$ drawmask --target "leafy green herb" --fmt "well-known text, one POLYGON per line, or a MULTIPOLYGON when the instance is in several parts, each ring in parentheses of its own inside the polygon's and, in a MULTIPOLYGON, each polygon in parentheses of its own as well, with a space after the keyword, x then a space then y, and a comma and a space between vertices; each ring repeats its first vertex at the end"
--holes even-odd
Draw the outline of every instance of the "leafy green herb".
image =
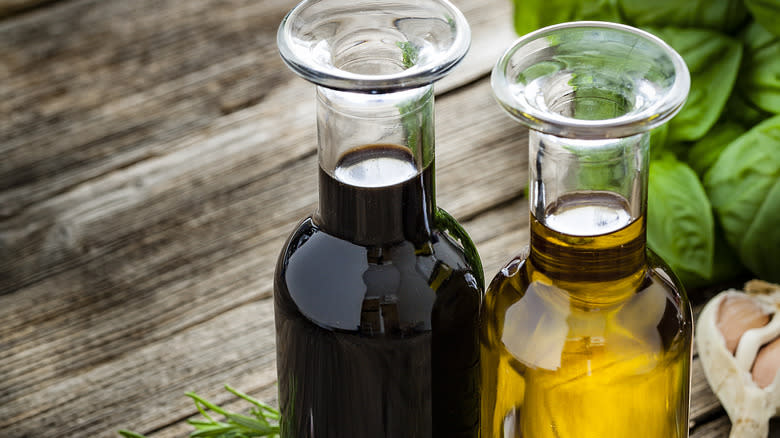
POLYGON ((415 65, 418 61, 419 52, 419 48, 407 40, 403 42, 396 42, 397 46, 401 49, 402 55, 402 63, 405 69, 407 69, 415 65))
POLYGON ((433 88, 431 87, 425 93, 402 104, 398 105, 399 112, 406 137, 408 147, 412 150, 413 156, 421 158, 423 167, 429 164, 433 161, 434 155, 434 139, 433 88))
MULTIPOLYGON (((206 420, 187 420, 193 426, 197 429, 190 434, 191 437, 233 438, 268 437, 278 437, 280 432, 279 423, 281 416, 279 411, 227 385, 224 388, 231 393, 252 404, 251 416, 230 412, 192 392, 185 394, 193 400, 198 410, 206 420), (209 411, 222 415, 225 419, 221 421, 216 420, 210 415, 209 411)), ((146 438, 145 436, 128 430, 121 430, 117 432, 124 438, 146 438)))
POLYGON ((717 1, 707 0, 657 0, 653 1, 641 0, 620 0, 620 5, 624 21, 632 23, 636 26, 672 26, 676 27, 709 29, 728 32, 733 30, 743 23, 748 13, 742 0, 721 0, 717 1))
POLYGON ((647 225, 648 229, 648 245, 666 261, 685 283, 685 274, 693 274, 708 279, 712 276, 714 247, 714 222, 711 207, 704 189, 695 172, 686 164, 677 160, 670 154, 662 159, 655 161, 650 166, 647 225))
POLYGON ((669 122, 669 141, 689 141, 701 139, 718 119, 724 108, 735 82, 739 69, 743 46, 736 40, 712 30, 667 28, 647 28, 650 32, 660 37, 675 49, 684 59, 691 73, 691 86, 687 101, 678 115, 669 122))
POLYGON ((772 113, 768 113, 756 107, 743 95, 743 91, 736 86, 731 95, 724 111, 726 119, 741 123, 745 126, 752 126, 770 117, 772 113))
POLYGON ((579 20, 621 21, 618 4, 618 0, 595 0, 591 1, 569 0, 514 0, 514 23, 516 31, 520 36, 545 26, 557 23, 579 20))
POLYGON ((743 0, 748 10, 749 9, 756 21, 776 36, 780 36, 780 3, 776 0, 743 0))
POLYGON ((146 436, 130 431, 124 430, 119 430, 118 433, 122 436, 126 438, 146 438, 146 436))
MULTIPOLYGON (((585 148, 567 145, 563 147, 577 157, 576 166, 569 170, 572 174, 576 174, 579 186, 591 190, 603 190, 621 193, 628 193, 631 189, 626 184, 630 184, 627 179, 628 173, 632 166, 633 154, 628 152, 636 148, 636 138, 620 139, 620 140, 602 147, 593 146, 585 148)), ((641 153, 646 154, 648 144, 640 145, 641 153)))
POLYGON ((745 53, 740 74, 740 80, 737 87, 741 95, 745 97, 752 105, 764 111, 776 114, 780 112, 780 37, 772 34, 758 23, 753 22, 742 33, 741 38, 745 46, 745 53))
POLYGON ((742 261, 750 270, 769 281, 780 281, 780 270, 777 263, 780 258, 780 227, 777 222, 780 217, 780 114, 761 123, 729 144, 705 176, 704 185, 725 233, 726 240, 736 251, 742 261))
MULTIPOLYGON (((412 151, 414 157, 421 157, 423 166, 430 164, 433 159, 434 145, 433 104, 433 88, 431 87, 427 92, 398 106, 402 124, 406 133, 407 145, 412 151)), ((402 53, 402 61, 404 68, 410 68, 418 62, 419 48, 409 41, 396 42, 402 53)))
POLYGON ((707 286, 711 284, 719 284, 746 274, 747 270, 740 261, 738 257, 728 244, 723 236, 723 232, 717 220, 715 219, 714 248, 712 272, 712 276, 708 278, 703 277, 684 269, 675 271, 682 282, 689 288, 698 288, 707 286))
POLYGON ((712 166, 718 158, 722 151, 734 140, 747 131, 741 124, 730 121, 725 121, 713 127, 706 135, 687 150, 687 162, 701 178, 712 166))

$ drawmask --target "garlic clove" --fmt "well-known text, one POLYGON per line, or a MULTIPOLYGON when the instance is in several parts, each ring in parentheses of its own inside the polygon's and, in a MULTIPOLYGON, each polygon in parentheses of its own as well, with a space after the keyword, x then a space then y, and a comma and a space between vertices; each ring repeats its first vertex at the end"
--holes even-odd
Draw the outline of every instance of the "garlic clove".
POLYGON ((759 351, 754 362, 752 372, 752 379, 760 388, 764 389, 774 382, 777 372, 780 367, 780 338, 777 339, 762 347, 759 351))
POLYGON ((722 292, 709 301, 702 310, 697 321, 695 338, 703 370, 709 384, 720 400, 732 422, 730 438, 766 438, 769 433, 769 419, 780 414, 780 375, 777 371, 780 366, 780 308, 780 286, 762 282, 749 282, 744 289, 749 293, 733 290, 722 292))
POLYGON ((734 355, 742 335, 748 330, 765 326, 770 321, 770 316, 760 305, 750 298, 746 296, 735 296, 731 295, 724 298, 721 302, 718 313, 717 320, 717 326, 724 339, 727 348, 732 355, 734 355))

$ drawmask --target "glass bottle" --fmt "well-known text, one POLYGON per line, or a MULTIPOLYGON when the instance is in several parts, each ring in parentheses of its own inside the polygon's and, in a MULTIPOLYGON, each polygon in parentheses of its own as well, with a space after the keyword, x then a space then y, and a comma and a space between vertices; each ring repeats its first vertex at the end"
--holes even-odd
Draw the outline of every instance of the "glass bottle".
POLYGON ((282 436, 287 438, 478 437, 479 418, 479 364, 478 321, 483 292, 482 268, 474 246, 454 219, 436 206, 434 191, 434 83, 460 61, 470 45, 470 31, 464 16, 446 0, 380 2, 324 0, 302 2, 287 15, 278 31, 278 43, 283 60, 300 76, 316 84, 319 175, 319 209, 299 224, 285 243, 276 268, 274 294, 279 401, 282 414, 282 436))
POLYGON ((690 78, 682 58, 661 40, 643 31, 613 23, 581 22, 551 26, 522 37, 497 63, 490 80, 497 100, 510 115, 529 127, 529 163, 530 245, 497 274, 486 291, 480 340, 482 364, 482 438, 674 438, 687 437, 689 400, 692 327, 691 309, 683 288, 669 268, 645 246, 649 131, 664 124, 680 109, 687 96, 690 78))

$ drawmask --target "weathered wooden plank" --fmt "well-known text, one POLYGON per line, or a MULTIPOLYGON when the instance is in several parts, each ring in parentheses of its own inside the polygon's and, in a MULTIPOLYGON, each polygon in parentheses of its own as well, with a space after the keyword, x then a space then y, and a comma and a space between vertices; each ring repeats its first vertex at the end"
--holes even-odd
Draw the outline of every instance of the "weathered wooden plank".
POLYGON ((0 0, 0 19, 7 18, 12 15, 49 3, 59 0, 0 0))
MULTIPOLYGON (((259 104, 258 113, 248 117, 243 113, 222 120, 225 134, 208 139, 186 139, 171 146, 179 151, 131 167, 50 199, 30 209, 20 216, 0 223, 0 237, 5 243, 0 250, 5 256, 0 259, 0 272, 9 280, 0 286, 7 291, 24 286, 52 274, 101 257, 119 245, 126 244, 125 237, 141 230, 145 233, 153 232, 162 215, 174 216, 185 212, 190 218, 202 213, 210 205, 203 202, 207 196, 223 196, 233 188, 277 171, 292 156, 302 157, 313 153, 313 127, 305 128, 300 120, 310 120, 311 105, 306 98, 309 92, 286 87, 267 103, 259 104), (277 140, 269 134, 278 123, 288 123, 299 128, 291 130, 289 135, 277 140), (266 116, 275 107, 272 102, 289 101, 285 114, 274 119, 266 116), (127 224, 113 220, 112 215, 123 217, 126 212, 144 213, 127 217, 127 224)), ((453 201, 444 205, 454 212, 479 211, 514 195, 522 187, 523 178, 510 178, 514 174, 525 174, 525 155, 521 154, 524 132, 503 116, 493 103, 486 84, 465 94, 464 102, 437 112, 439 127, 439 193, 462 189, 465 176, 484 185, 467 184, 471 191, 489 190, 489 196, 452 196, 453 201), (447 171, 451 164, 469 158, 471 167, 459 173, 447 171), (475 113, 465 125, 456 116, 463 109, 475 113), (489 136, 478 133, 483 126, 492 130, 489 136), (465 207, 464 202, 476 203, 465 207)))
POLYGON ((472 31, 472 39, 470 49, 463 61, 452 73, 435 84, 437 92, 447 91, 480 78, 488 73, 501 55, 512 43, 517 37, 512 26, 513 22, 511 18, 512 2, 499 0, 454 0, 453 2, 466 16, 472 31))
POLYGON ((721 416, 701 426, 694 429, 690 434, 690 438, 725 438, 729 436, 730 426, 730 422, 727 416, 721 416))
POLYGON ((690 421, 693 426, 698 426, 711 420, 714 414, 722 410, 720 403, 707 382, 701 364, 700 360, 697 356, 693 361, 692 368, 691 397, 692 401, 690 415, 690 421))
POLYGON ((114 431, 121 427, 143 429, 161 427, 194 413, 192 403, 180 395, 194 388, 217 401, 225 400, 225 396, 221 388, 222 376, 229 376, 233 385, 254 388, 273 385, 276 378, 274 344, 274 332, 271 300, 244 304, 230 312, 207 321, 190 330, 173 335, 162 342, 151 343, 138 349, 132 354, 85 369, 67 379, 61 379, 45 390, 18 394, 13 403, 23 409, 2 418, 9 426, 3 427, 5 437, 34 437, 87 436, 104 437, 115 436, 114 431), (210 386, 201 386, 203 381, 208 382, 210 386))
POLYGON ((274 45, 275 29, 284 12, 292 5, 292 1, 224 2, 202 0, 183 3, 175 1, 113 2, 75 1, 0 25, 0 53, 4 54, 0 79, 0 113, 11 115, 0 131, 0 143, 4 157, 0 169, 0 187, 5 189, 0 198, 3 216, 12 216, 25 207, 116 168, 129 165, 164 151, 165 143, 181 137, 221 116, 226 100, 235 100, 234 91, 243 92, 247 102, 259 101, 267 91, 291 79, 282 65, 274 45))
MULTIPOLYGON (((148 343, 157 347, 150 351, 143 346, 123 355, 68 373, 46 385, 20 392, 3 410, 14 417, 3 417, 9 424, 4 430, 12 436, 26 436, 24 432, 30 432, 31 436, 109 436, 111 431, 118 427, 142 427, 148 419, 154 428, 163 426, 194 413, 192 405, 181 400, 181 394, 186 390, 197 390, 207 395, 217 395, 222 384, 228 382, 250 391, 256 391, 259 385, 270 385, 275 379, 274 357, 272 328, 263 332, 258 324, 272 324, 272 317, 267 313, 244 314, 242 309, 255 308, 254 302, 238 303, 236 310, 215 315, 212 319, 205 318, 186 330, 172 331, 164 339, 148 343), (97 421, 88 427, 71 423, 75 420, 97 421), (223 315, 241 326, 226 325, 223 315), (174 382, 170 374, 182 374, 182 380, 174 382), (58 431, 71 432, 60 435, 58 431), (97 375, 93 369, 101 370, 97 375)), ((134 336, 143 337, 144 328, 138 328, 134 336)))
MULTIPOLYGON (((184 222, 205 213, 215 202, 205 203, 207 196, 221 196, 223 202, 230 191, 277 171, 297 158, 313 154, 314 131, 312 127, 304 128, 302 119, 311 120, 311 104, 303 104, 311 98, 311 89, 279 88, 277 96, 258 106, 258 112, 248 117, 243 113, 221 119, 222 136, 186 138, 169 145, 174 151, 105 176, 37 204, 18 216, 0 223, 0 237, 5 243, 0 249, 0 274, 7 279, 0 287, 6 292, 100 257, 120 245, 126 245, 128 237, 138 232, 151 233, 170 227, 169 223, 160 220, 184 222), (278 124, 287 124, 294 128, 281 140, 274 138, 278 124), (281 101, 288 101, 285 113, 271 117, 281 101), (124 222, 111 219, 114 215, 132 220, 124 222), (133 217, 123 216, 128 212, 144 212, 133 217)), ((275 186, 268 186, 269 194, 275 186)))
MULTIPOLYGON (((113 175, 96 186, 70 192, 65 199, 55 198, 52 203, 20 224, 23 233, 34 223, 49 221, 36 246, 29 234, 18 241, 32 247, 30 260, 9 257, 11 279, 26 265, 41 265, 48 257, 60 264, 72 264, 72 269, 34 288, 35 293, 25 291, 3 298, 6 317, 0 332, 12 347, 36 321, 57 328, 58 318, 75 317, 71 312, 87 311, 83 304, 105 296, 91 294, 103 289, 122 290, 131 284, 136 290, 148 284, 150 289, 157 289, 164 280, 186 270, 209 271, 209 263, 270 238, 280 240, 289 230, 291 223, 313 209, 316 198, 314 191, 315 158, 310 155, 286 168, 285 162, 254 175, 252 170, 256 163, 274 163, 273 151, 254 148, 253 130, 241 135, 234 131, 198 150, 199 162, 185 149, 113 175)), ((453 200, 455 214, 469 215, 519 193, 520 185, 495 185, 496 190, 484 191, 495 181, 511 181, 511 176, 524 171, 524 155, 512 153, 523 141, 519 138, 512 143, 494 145, 487 142, 473 149, 476 155, 470 162, 445 160, 439 173, 440 197, 446 206, 448 198, 453 200), (471 184, 464 186, 462 176, 486 163, 499 162, 489 173, 470 176, 471 184)), ((446 114, 477 102, 491 101, 483 86, 463 91, 464 104, 457 102, 441 111, 446 114)), ((516 128, 503 117, 495 117, 490 125, 477 117, 473 122, 490 127, 500 136, 506 136, 516 128)), ((38 327, 34 335, 43 340, 47 332, 38 327)), ((292 140, 291 147, 312 142, 310 138, 302 141, 292 140)))
MULTIPOLYGON (((212 128, 213 122, 224 115, 262 102, 270 91, 284 86, 301 87, 303 83, 284 67, 275 47, 275 32, 283 14, 296 3, 289 0, 262 1, 228 0, 109 2, 84 0, 69 2, 48 12, 0 24, 0 114, 8 114, 0 128, 0 217, 12 217, 33 204, 115 170, 173 150, 170 144, 181 138, 199 134, 212 128)), ((503 0, 484 2, 460 2, 473 23, 475 51, 440 88, 448 89, 486 74, 512 35, 506 12, 510 5, 503 0)))
MULTIPOLYGON (((313 152, 315 146, 311 138, 301 141, 299 132, 313 132, 313 106, 312 87, 291 74, 279 64, 265 70, 255 65, 258 53, 237 53, 224 63, 197 70, 188 77, 176 77, 151 89, 140 88, 137 94, 111 102, 111 96, 106 96, 105 117, 78 119, 63 116, 67 128, 78 133, 64 136, 52 129, 33 130, 17 140, 35 143, 34 147, 14 148, 0 140, 0 148, 6 148, 0 163, 0 172, 25 183, 0 192, 0 209, 11 209, 7 220, 0 222, 0 237, 6 244, 0 246, 0 277, 14 275, 0 285, 0 292, 38 280, 78 262, 72 255, 58 252, 57 239, 69 239, 66 227, 52 233, 55 211, 74 199, 74 192, 117 190, 117 196, 127 195, 127 190, 119 190, 114 186, 103 188, 106 180, 114 180, 110 172, 118 167, 128 167, 182 149, 189 149, 193 158, 202 153, 214 155, 223 144, 215 144, 215 133, 238 129, 242 145, 268 148, 272 163, 297 159, 301 154, 313 152), (245 96, 253 105, 246 110, 211 120, 195 111, 191 100, 209 93, 216 75, 239 90, 255 87, 263 98, 259 100, 245 96), (226 63, 232 63, 247 76, 256 68, 259 83, 244 84, 232 76, 226 63), (84 122, 105 138, 96 146, 83 129, 73 127, 84 122), (146 127, 145 116, 169 122, 166 126, 144 129, 133 125, 138 121, 146 127), (285 78, 285 86, 262 79, 263 71, 276 71, 285 78), (95 161, 77 151, 82 146, 99 151, 95 161), (45 237, 55 241, 43 251, 34 242, 45 237), (187 123, 188 117, 195 117, 199 123, 209 119, 207 127, 187 123), (126 135, 134 145, 129 148, 119 145, 126 135), (40 178, 25 177, 29 165, 40 178), (59 149, 39 142, 35 139, 56 142, 59 149), (22 206, 15 199, 23 202, 30 211, 22 215, 22 206), (71 159, 77 164, 72 170, 66 161, 71 159), (291 147, 284 147, 294 140, 301 142, 291 147), (179 109, 187 114, 178 116, 179 109)), ((484 75, 491 67, 484 65, 486 56, 497 57, 506 26, 491 26, 484 12, 491 8, 464 8, 474 22, 474 42, 479 47, 494 44, 492 50, 483 49, 477 57, 471 58, 452 76, 455 84, 471 80, 472 75, 484 75)), ((70 92, 67 96, 76 101, 83 98, 70 92)), ((146 178, 136 171, 137 183, 146 178)), ((269 161, 266 157, 259 157, 262 165, 269 161)), ((118 84, 124 84, 121 74, 116 80, 118 84)), ((488 102, 483 105, 493 110, 495 106, 488 102)), ((46 47, 31 52, 54 50, 46 47)), ((19 130, 27 132, 29 127, 22 126, 19 130)), ((204 56, 199 51, 190 56, 204 56)), ((10 131, 0 129, 0 136, 10 131)), ((48 105, 44 102, 35 108, 48 105)))
MULTIPOLYGON (((115 427, 131 427, 146 431, 159 428, 172 418, 179 419, 194 413, 193 406, 181 397, 182 391, 194 389, 219 401, 225 399, 219 387, 225 380, 246 390, 263 389, 275 376, 272 365, 274 350, 270 299, 262 299, 270 293, 269 272, 258 278, 251 275, 242 281, 233 281, 230 287, 237 288, 242 296, 252 295, 255 289, 261 291, 261 300, 232 304, 233 308, 216 315, 209 315, 201 322, 185 328, 170 327, 162 337, 146 336, 155 328, 147 325, 135 329, 142 343, 133 351, 81 369, 90 371, 77 373, 66 379, 55 379, 51 384, 19 390, 12 404, 17 408, 8 412, 6 403, 0 410, 3 426, 14 437, 38 431, 43 424, 55 424, 59 433, 77 432, 95 436, 107 436, 115 427), (74 411, 80 406, 93 406, 90 412, 83 413, 74 411), (80 417, 77 426, 66 423, 75 414, 80 417), (121 413, 115 412, 120 399, 121 413), (92 386, 101 387, 100 391, 91 391, 92 386)), ((490 212, 482 222, 478 219, 465 225, 475 230, 476 237, 494 234, 500 214, 490 212)), ((82 337, 86 331, 73 329, 73 338, 62 341, 72 354, 91 339, 82 337)), ((105 317, 125 315, 137 312, 131 309, 116 309, 105 317)), ((504 223, 504 228, 514 230, 515 235, 523 235, 525 228, 504 223)), ((197 280, 224 284, 223 279, 217 276, 197 280)), ((164 301, 171 297, 155 297, 155 306, 165 306, 164 301)), ((151 307, 144 311, 152 321, 151 307)), ((133 339, 122 338, 121 342, 133 342, 133 339)), ((193 309, 182 309, 183 314, 193 309)))
MULTIPOLYGON (((0 369, 5 378, 0 388, 0 425, 13 429, 30 421, 62 421, 70 412, 57 410, 51 391, 89 369, 131 354, 149 342, 162 342, 248 302, 268 295, 276 255, 293 222, 314 208, 316 156, 304 152, 300 160, 273 165, 273 150, 251 148, 255 127, 247 133, 233 128, 197 150, 197 161, 191 148, 181 147, 177 151, 113 173, 95 184, 55 197, 40 210, 29 209, 30 223, 47 220, 66 232, 40 239, 39 248, 62 254, 61 265, 73 260, 63 271, 0 299, 1 335, 5 344, 0 369), (42 397, 27 405, 20 404, 19 394, 31 391, 42 397), (265 170, 253 175, 251 168, 263 161, 265 170), (266 288, 246 287, 260 280, 266 288)), ((468 132, 478 124, 501 138, 513 140, 494 144, 488 141, 472 146, 469 136, 451 134, 451 146, 456 150, 471 148, 474 157, 469 161, 444 159, 438 175, 440 200, 444 206, 453 200, 455 215, 473 215, 521 192, 522 185, 498 185, 496 190, 485 190, 494 181, 507 181, 525 171, 525 155, 520 153, 524 139, 515 124, 500 114, 484 82, 443 96, 439 103, 440 127, 458 120, 451 114, 475 107, 492 108, 494 117, 475 117, 468 123, 457 122, 468 132), (475 174, 473 169, 490 168, 491 172, 475 174), (462 176, 470 174, 468 186, 462 176)), ((313 132, 306 132, 292 145, 313 142, 313 132)), ((139 391, 147 391, 143 370, 139 375, 139 391)))

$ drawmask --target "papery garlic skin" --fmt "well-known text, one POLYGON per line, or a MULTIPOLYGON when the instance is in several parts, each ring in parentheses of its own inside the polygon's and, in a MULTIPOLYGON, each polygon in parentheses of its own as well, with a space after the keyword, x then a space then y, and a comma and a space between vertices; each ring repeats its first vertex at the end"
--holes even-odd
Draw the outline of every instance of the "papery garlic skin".
POLYGON ((780 303, 780 289, 770 294, 747 294, 731 289, 721 293, 707 303, 701 313, 697 323, 696 343, 705 375, 711 387, 720 400, 732 422, 730 438, 766 438, 769 432, 769 420, 780 413, 780 394, 778 381, 780 374, 776 374, 769 385, 762 389, 754 380, 751 372, 758 353, 762 346, 780 337, 780 318, 773 317, 780 303), (721 307, 725 300, 742 300, 746 298, 750 299, 766 313, 772 315, 767 324, 745 331, 741 336, 734 355, 728 349, 726 340, 719 327, 719 314, 728 315, 730 312, 721 312, 721 307))

